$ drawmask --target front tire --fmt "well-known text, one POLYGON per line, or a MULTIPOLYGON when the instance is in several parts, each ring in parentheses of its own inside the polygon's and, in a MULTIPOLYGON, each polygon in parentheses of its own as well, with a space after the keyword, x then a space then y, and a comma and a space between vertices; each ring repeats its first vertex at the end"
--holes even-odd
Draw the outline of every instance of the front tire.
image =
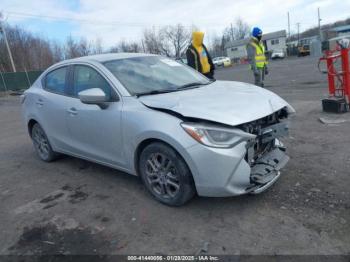
POLYGON ((192 199, 195 194, 195 189, 192 175, 187 165, 183 159, 174 149, 163 143, 157 142, 145 147, 140 156, 138 165, 141 178, 147 190, 151 193, 153 197, 162 203, 171 206, 180 206, 192 199))
POLYGON ((37 123, 33 125, 31 132, 31 136, 35 150, 38 155, 40 159, 46 162, 50 162, 56 159, 57 155, 53 150, 45 133, 41 126, 37 123))

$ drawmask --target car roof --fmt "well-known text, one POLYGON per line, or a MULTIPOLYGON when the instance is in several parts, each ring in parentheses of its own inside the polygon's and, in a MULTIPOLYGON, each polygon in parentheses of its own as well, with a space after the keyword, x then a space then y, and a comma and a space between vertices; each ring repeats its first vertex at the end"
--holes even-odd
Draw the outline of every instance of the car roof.
POLYGON ((90 61, 102 63, 113 60, 124 59, 137 57, 156 56, 158 56, 153 54, 137 53, 104 53, 106 54, 102 54, 86 56, 65 60, 59 63, 60 64, 66 63, 81 62, 92 62, 90 61))

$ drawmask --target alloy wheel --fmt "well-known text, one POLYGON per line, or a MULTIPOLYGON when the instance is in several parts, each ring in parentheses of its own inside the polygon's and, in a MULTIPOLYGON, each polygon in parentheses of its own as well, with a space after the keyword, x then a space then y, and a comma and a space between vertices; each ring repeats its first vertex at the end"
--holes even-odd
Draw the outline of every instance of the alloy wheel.
POLYGON ((33 128, 32 137, 34 144, 35 147, 40 157, 45 160, 46 159, 48 159, 50 153, 49 144, 49 143, 46 136, 44 132, 41 128, 37 127, 35 128, 33 128))
POLYGON ((148 157, 146 165, 146 178, 153 191, 158 195, 164 198, 174 198, 180 190, 180 183, 176 169, 172 161, 165 155, 161 153, 153 153, 148 157))

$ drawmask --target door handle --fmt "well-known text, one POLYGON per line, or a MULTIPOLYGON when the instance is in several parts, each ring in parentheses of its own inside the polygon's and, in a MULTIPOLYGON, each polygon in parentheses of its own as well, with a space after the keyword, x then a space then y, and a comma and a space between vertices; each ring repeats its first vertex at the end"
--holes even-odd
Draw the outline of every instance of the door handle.
POLYGON ((42 99, 38 99, 36 103, 38 106, 43 106, 44 104, 44 103, 42 99))
POLYGON ((72 115, 77 115, 78 114, 78 110, 77 112, 76 108, 73 107, 73 108, 68 109, 67 112, 72 115))

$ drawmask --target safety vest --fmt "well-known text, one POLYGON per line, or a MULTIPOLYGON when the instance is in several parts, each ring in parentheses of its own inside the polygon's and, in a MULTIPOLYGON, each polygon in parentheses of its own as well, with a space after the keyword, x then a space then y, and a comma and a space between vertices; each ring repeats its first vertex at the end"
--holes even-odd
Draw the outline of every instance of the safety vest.
POLYGON ((250 44, 254 47, 255 47, 256 52, 255 55, 256 67, 259 68, 264 68, 264 66, 268 64, 267 60, 266 59, 265 52, 265 48, 263 44, 261 43, 258 44, 254 42, 250 42, 250 44))

